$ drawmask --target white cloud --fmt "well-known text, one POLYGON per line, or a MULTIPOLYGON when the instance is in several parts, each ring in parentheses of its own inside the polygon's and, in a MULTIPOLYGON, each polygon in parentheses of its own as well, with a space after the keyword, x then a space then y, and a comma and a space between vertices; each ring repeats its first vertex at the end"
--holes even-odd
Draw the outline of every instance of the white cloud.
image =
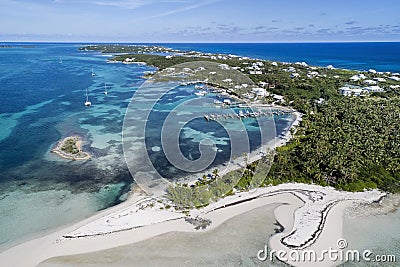
POLYGON ((157 18, 166 16, 182 12, 194 9, 219 1, 220 0, 207 0, 205 1, 198 1, 189 5, 171 10, 158 14, 150 17, 152 18, 157 18))

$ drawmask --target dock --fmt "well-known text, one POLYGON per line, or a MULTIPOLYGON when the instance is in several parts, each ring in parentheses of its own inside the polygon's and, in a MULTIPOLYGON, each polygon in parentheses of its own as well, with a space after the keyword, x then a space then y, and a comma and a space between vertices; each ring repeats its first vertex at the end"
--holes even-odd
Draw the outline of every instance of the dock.
POLYGON ((255 111, 243 110, 239 110, 239 112, 227 113, 212 113, 204 114, 204 116, 205 120, 210 121, 224 120, 231 119, 235 119, 254 118, 264 116, 275 116, 289 114, 293 112, 284 110, 266 111, 255 111))

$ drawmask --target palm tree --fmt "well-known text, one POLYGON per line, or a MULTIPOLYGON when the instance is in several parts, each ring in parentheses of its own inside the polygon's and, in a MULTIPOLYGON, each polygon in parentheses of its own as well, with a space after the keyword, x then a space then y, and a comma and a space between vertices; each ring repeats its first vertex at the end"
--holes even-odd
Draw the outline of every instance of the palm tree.
POLYGON ((216 167, 212 172, 214 178, 220 177, 219 176, 219 171, 216 167))
POLYGON ((249 158, 248 153, 244 152, 242 155, 245 165, 246 168, 248 165, 249 158))

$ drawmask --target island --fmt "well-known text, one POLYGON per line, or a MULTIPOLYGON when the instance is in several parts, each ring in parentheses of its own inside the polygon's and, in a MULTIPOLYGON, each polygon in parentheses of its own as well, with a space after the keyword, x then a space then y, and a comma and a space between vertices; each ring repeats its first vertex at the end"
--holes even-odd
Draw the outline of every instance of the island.
MULTIPOLYGON (((179 78, 182 73, 199 71, 175 67, 186 63, 203 62, 211 62, 219 64, 221 70, 208 72, 207 84, 219 88, 221 93, 231 98, 253 103, 287 107, 302 114, 302 119, 292 139, 283 146, 277 148, 273 163, 264 185, 294 182, 315 183, 324 186, 332 186, 339 190, 352 191, 362 191, 366 188, 372 189, 376 188, 393 193, 400 191, 400 167, 398 155, 400 148, 400 136, 398 132, 398 121, 400 110, 400 73, 390 72, 382 72, 371 69, 363 71, 340 69, 333 66, 311 66, 304 62, 289 63, 257 59, 229 54, 216 54, 193 51, 183 51, 149 46, 145 53, 142 47, 135 46, 130 50, 141 52, 118 54, 114 53, 128 51, 128 46, 123 45, 110 47, 106 45, 96 48, 104 53, 111 51, 114 55, 109 62, 121 62, 127 64, 145 64, 157 68, 159 73, 163 71, 170 74, 156 76, 171 79, 174 74, 179 78), (257 86, 253 87, 247 86, 246 82, 234 81, 228 78, 215 80, 224 68, 231 68, 244 74, 257 86)), ((146 78, 154 77, 154 74, 148 74, 146 78)))
POLYGON ((51 150, 50 152, 55 154, 62 158, 66 159, 75 160, 86 160, 90 158, 90 154, 87 152, 82 151, 82 141, 81 137, 77 136, 70 136, 63 139, 57 143, 56 147, 51 150))
MULTIPOLYGON (((230 99, 264 107, 269 105, 283 112, 293 113, 297 118, 271 152, 261 155, 243 155, 239 170, 234 169, 222 175, 217 168, 212 173, 190 182, 174 182, 167 187, 161 196, 155 196, 137 189, 142 193, 132 192, 127 201, 85 220, 40 238, 16 246, 0 255, 1 261, 15 264, 15 259, 19 259, 19 265, 34 266, 52 258, 101 251, 138 242, 171 232, 184 232, 211 231, 231 218, 265 205, 280 204, 273 213, 282 230, 269 238, 268 247, 286 252, 314 250, 319 254, 329 247, 341 249, 342 227, 344 208, 363 204, 379 204, 389 193, 400 192, 400 166, 399 162, 400 140, 398 125, 400 110, 400 73, 336 69, 332 66, 309 66, 306 62, 289 63, 255 59, 233 55, 204 53, 192 51, 178 51, 157 46, 93 45, 80 48, 80 51, 90 51, 115 54, 110 63, 145 64, 157 68, 156 72, 148 72, 145 77, 157 82, 170 81, 181 81, 181 85, 195 83, 201 91, 203 85, 210 86, 230 99), (232 69, 244 74, 235 80, 225 75, 232 69), (249 81, 256 85, 249 87, 249 81), (18 256, 25 252, 23 259, 18 256), (203 62, 213 62, 205 66, 203 62)), ((80 150, 80 137, 67 137, 59 143, 53 152, 64 158, 75 159, 84 159, 90 155, 80 150)), ((296 266, 335 266, 342 262, 327 259, 322 263, 298 262, 291 260, 287 263, 296 266)), ((205 114, 205 119, 211 122, 220 118, 205 114)), ((147 177, 147 173, 138 171, 137 176, 147 177)), ((242 119, 241 114, 233 115, 231 119, 242 119)))

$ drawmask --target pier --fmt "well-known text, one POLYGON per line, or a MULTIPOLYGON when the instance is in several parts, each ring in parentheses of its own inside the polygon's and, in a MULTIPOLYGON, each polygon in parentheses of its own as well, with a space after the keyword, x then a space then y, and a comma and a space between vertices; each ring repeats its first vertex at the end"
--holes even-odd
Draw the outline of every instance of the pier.
POLYGON ((210 121, 222 120, 233 119, 254 118, 264 116, 276 116, 280 115, 289 114, 293 112, 291 111, 282 110, 266 111, 255 111, 243 110, 239 110, 239 112, 227 113, 212 113, 204 114, 204 116, 205 120, 210 121))

